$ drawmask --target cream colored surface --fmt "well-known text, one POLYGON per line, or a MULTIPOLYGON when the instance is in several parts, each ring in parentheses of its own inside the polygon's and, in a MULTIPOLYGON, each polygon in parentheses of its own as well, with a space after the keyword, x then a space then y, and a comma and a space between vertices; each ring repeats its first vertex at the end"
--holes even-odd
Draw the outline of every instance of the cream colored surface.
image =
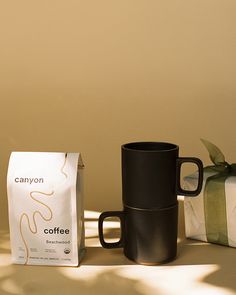
MULTIPOLYGON (((235 266, 236 260, 235 249, 231 248, 213 245, 184 239, 182 230, 180 232, 178 243, 178 256, 176 260, 168 264, 160 266, 146 266, 136 265, 124 257, 121 249, 109 250, 101 248, 97 236, 97 219, 100 212, 86 211, 86 237, 87 253, 79 268, 61 267, 49 267, 33 266, 11 265, 10 260, 8 234, 1 231, 0 246, 0 295, 29 295, 34 294, 63 295, 68 293, 72 295, 79 294, 99 295, 114 294, 143 295, 180 295, 178 294, 189 295, 203 294, 212 295, 231 295, 236 294, 236 286, 235 281, 236 275, 235 266)), ((106 234, 110 236, 113 231, 113 237, 117 236, 117 231, 118 223, 114 222, 108 222, 105 228, 106 234)), ((182 213, 182 202, 180 207, 182 213)))
POLYGON ((207 159, 207 155, 199 140, 201 136, 214 142, 224 150, 230 160, 235 160, 236 139, 233 132, 235 124, 236 94, 236 1, 205 0, 155 1, 128 0, 114 1, 107 0, 95 1, 63 0, 39 1, 2 1, 0 12, 0 168, 0 205, 1 227, 7 227, 6 179, 7 161, 12 150, 40 151, 81 151, 86 165, 86 209, 93 210, 116 209, 121 208, 120 145, 126 142, 145 140, 170 141, 179 144, 182 156, 193 155, 207 159))

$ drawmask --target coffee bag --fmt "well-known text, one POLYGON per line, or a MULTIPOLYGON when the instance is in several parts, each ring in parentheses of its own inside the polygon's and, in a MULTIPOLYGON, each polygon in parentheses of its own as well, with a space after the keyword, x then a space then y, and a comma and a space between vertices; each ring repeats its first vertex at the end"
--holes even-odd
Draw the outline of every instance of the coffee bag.
POLYGON ((83 194, 83 165, 81 157, 79 153, 35 152, 12 152, 9 162, 7 181, 10 235, 12 256, 12 262, 18 264, 41 265, 51 265, 78 266, 84 249, 83 194))

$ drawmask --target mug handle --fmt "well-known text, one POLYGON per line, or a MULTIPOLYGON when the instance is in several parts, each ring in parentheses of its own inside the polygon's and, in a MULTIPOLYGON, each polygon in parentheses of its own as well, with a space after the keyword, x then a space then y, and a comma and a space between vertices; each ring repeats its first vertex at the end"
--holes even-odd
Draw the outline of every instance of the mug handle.
POLYGON ((199 195, 201 191, 203 182, 203 164, 201 160, 197 158, 193 157, 183 157, 177 159, 177 170, 176 177, 177 181, 176 186, 176 193, 180 195, 191 196, 193 197, 199 195), (199 171, 198 184, 196 190, 190 191, 192 190, 188 190, 182 189, 180 183, 181 167, 183 163, 193 163, 197 165, 199 171))
POLYGON ((123 247, 124 243, 124 237, 123 233, 124 225, 124 212, 122 211, 107 211, 100 214, 98 222, 99 235, 99 239, 102 246, 103 247, 108 249, 115 248, 119 248, 123 247), (121 229, 121 236, 119 241, 117 242, 109 243, 105 242, 103 231, 103 223, 106 218, 108 218, 109 217, 117 217, 120 219, 121 229))

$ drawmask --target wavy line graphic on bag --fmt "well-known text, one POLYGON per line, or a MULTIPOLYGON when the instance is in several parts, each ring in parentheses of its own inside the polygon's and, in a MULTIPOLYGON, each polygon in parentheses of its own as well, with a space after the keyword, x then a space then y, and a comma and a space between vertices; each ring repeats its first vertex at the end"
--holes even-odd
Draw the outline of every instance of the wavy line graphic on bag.
POLYGON ((21 237, 25 247, 26 253, 26 259, 25 264, 27 264, 29 257, 29 249, 23 234, 22 227, 23 218, 25 217, 27 221, 29 230, 31 231, 31 233, 35 234, 39 231, 38 230, 35 218, 37 214, 41 216, 41 218, 45 221, 49 221, 52 219, 53 215, 52 211, 50 207, 44 203, 36 199, 33 195, 34 194, 40 194, 46 196, 52 196, 54 193, 54 191, 50 192, 52 193, 46 193, 39 191, 34 191, 30 192, 30 198, 36 202, 48 209, 49 215, 49 217, 45 217, 40 211, 34 211, 33 216, 33 227, 31 226, 29 217, 26 213, 22 213, 22 214, 20 217, 20 231, 21 237))
POLYGON ((66 164, 67 158, 67 153, 65 153, 65 157, 64 162, 61 168, 61 172, 67 179, 68 177, 68 176, 66 172, 64 170, 66 164))

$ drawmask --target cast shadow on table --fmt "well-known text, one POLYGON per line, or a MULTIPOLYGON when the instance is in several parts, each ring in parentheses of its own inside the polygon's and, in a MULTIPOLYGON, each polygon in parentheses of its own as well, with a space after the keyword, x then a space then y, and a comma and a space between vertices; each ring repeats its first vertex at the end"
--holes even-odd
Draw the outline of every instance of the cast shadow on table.
MULTIPOLYGON (((236 264, 236 249, 234 248, 220 246, 192 240, 185 238, 183 228, 182 228, 178 245, 178 254, 175 260, 167 264, 164 264, 163 267, 168 266, 207 265, 217 265, 217 270, 204 277, 203 282, 211 285, 230 289, 236 292, 236 277, 234 267, 236 264)), ((110 266, 113 265, 134 265, 136 264, 126 258, 123 253, 123 249, 105 249, 99 246, 88 246, 86 255, 82 262, 82 265, 110 266)), ((119 237, 119 230, 115 229, 108 229, 105 236, 119 237)), ((94 234, 93 238, 97 238, 98 242, 98 236, 94 234)))
POLYGON ((236 260, 236 249, 231 247, 227 247, 219 245, 205 243, 200 241, 196 241, 188 239, 183 239, 178 245, 178 255, 176 259, 172 262, 168 264, 169 266, 198 265, 216 265, 218 269, 215 271, 204 277, 203 282, 216 286, 233 290, 235 293, 236 289, 236 274, 235 270, 236 260))
POLYGON ((131 265, 135 265, 135 263, 131 261, 127 258, 124 256, 123 251, 122 249, 105 249, 101 247, 86 247, 86 251, 85 256, 82 261, 80 265, 94 266, 92 265, 101 266, 106 266, 131 265))
MULTIPOLYGON (((201 282, 217 287, 225 288, 234 292, 236 292, 236 274, 235 270, 236 260, 236 249, 222 246, 203 243, 184 239, 178 243, 178 254, 175 260, 158 267, 186 266, 209 265, 217 265, 217 270, 212 272, 203 278, 201 282)), ((104 249, 100 247, 87 247, 87 253, 81 265, 93 266, 94 265, 99 266, 134 265, 136 264, 129 260, 123 255, 122 249, 104 249)), ((156 266, 151 266, 153 272, 156 266)), ((149 266, 143 266, 147 268, 148 273, 149 266)))
MULTIPOLYGON (((33 295, 62 295, 66 294, 75 295, 79 294, 86 295, 103 295, 118 294, 141 295, 146 295, 149 288, 138 281, 140 280, 125 277, 119 274, 119 270, 115 269, 103 269, 99 271, 94 270, 91 275, 91 269, 89 268, 86 270, 79 268, 48 267, 40 266, 27 266, 13 265, 1 266, 0 264, 0 294, 3 295, 33 295), (85 274, 87 270, 89 274, 85 274)), ((160 292, 155 288, 155 294, 158 295, 165 295, 160 292)))

